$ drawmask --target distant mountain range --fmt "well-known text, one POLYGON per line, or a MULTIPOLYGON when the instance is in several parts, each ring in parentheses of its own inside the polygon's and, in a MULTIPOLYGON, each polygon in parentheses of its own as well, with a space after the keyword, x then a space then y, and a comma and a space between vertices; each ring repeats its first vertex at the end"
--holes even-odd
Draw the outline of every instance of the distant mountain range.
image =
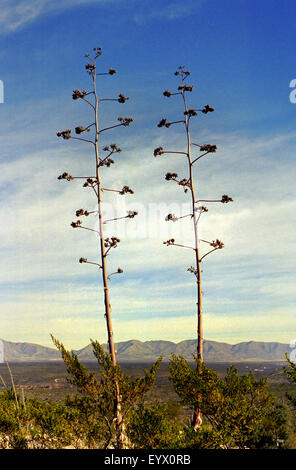
MULTIPOLYGON (((234 345, 213 341, 204 340, 204 360, 212 362, 230 362, 253 361, 285 361, 285 352, 289 353, 289 345, 276 342, 254 342, 256 341, 242 342, 234 345)), ((192 360, 192 354, 196 352, 196 340, 185 340, 178 343, 177 344, 169 341, 148 341, 131 340, 123 342, 116 343, 117 355, 119 362, 148 362, 156 360, 161 354, 164 360, 169 360, 171 353, 183 356, 188 360, 192 360)), ((18 343, 1 340, 4 345, 4 360, 11 362, 37 362, 61 360, 61 355, 56 349, 30 343, 18 343)), ((92 351, 91 345, 89 345, 75 352, 80 360, 85 362, 95 360, 92 351)), ((103 345, 106 351, 107 346, 103 345)))

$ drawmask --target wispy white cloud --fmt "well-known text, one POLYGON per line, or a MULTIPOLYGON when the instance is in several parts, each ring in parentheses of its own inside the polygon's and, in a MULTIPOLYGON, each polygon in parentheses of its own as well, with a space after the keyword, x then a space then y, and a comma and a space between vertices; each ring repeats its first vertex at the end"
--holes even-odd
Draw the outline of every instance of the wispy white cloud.
MULTIPOLYGON (((98 5, 105 7, 110 4, 123 3, 127 4, 126 0, 72 0, 71 2, 68 0, 1 0, 0 21, 0 34, 5 35, 16 31, 27 25, 32 23, 45 14, 54 14, 69 9, 89 4, 98 5)), ((153 20, 175 20, 189 16, 195 11, 201 7, 206 0, 197 0, 194 2, 179 1, 169 2, 164 6, 159 4, 153 6, 152 2, 138 2, 134 0, 130 6, 134 10, 133 18, 136 23, 141 24, 146 21, 153 20)))
POLYGON ((122 0, 42 0, 1 0, 0 21, 0 34, 7 34, 15 31, 27 24, 34 22, 39 17, 46 14, 60 11, 72 8, 76 6, 90 4, 94 3, 103 5, 120 1, 122 0))
POLYGON ((135 12, 133 16, 135 23, 141 24, 147 21, 152 20, 175 20, 189 16, 195 11, 201 7, 206 0, 195 0, 195 2, 177 1, 171 2, 164 5, 159 4, 155 7, 151 6, 151 3, 146 4, 144 11, 135 12))

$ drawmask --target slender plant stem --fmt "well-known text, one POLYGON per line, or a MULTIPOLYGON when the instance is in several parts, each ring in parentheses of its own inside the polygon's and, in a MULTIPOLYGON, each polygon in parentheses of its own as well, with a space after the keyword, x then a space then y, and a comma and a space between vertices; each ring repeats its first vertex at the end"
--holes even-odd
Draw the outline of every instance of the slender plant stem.
MULTIPOLYGON (((198 217, 197 219, 196 203, 196 199, 194 185, 193 164, 191 154, 191 139, 190 134, 187 103, 184 91, 181 94, 183 99, 185 112, 185 124, 187 143, 187 153, 189 172, 189 176, 191 196, 192 203, 193 223, 195 243, 196 280, 197 288, 197 355, 198 363, 197 370, 200 375, 201 369, 200 364, 203 360, 203 334, 202 311, 202 291, 201 266, 199 254, 198 217)), ((201 414, 200 409, 196 408, 192 419, 192 424, 195 430, 201 425, 201 414)))
MULTIPOLYGON (((98 141, 100 133, 98 119, 98 106, 99 102, 96 89, 96 74, 93 72, 93 85, 95 100, 95 142, 94 142, 96 162, 97 195, 98 206, 99 224, 100 246, 102 273, 104 292, 105 315, 107 328, 109 352, 111 356, 112 363, 115 367, 117 363, 111 315, 111 306, 109 294, 108 278, 107 274, 106 261, 105 244, 103 228, 102 207, 102 203, 101 196, 102 190, 100 176, 100 160, 98 146, 98 141)), ((115 389, 114 412, 116 417, 117 437, 117 445, 120 449, 122 446, 122 422, 121 403, 121 399, 118 381, 114 380, 115 389)))
POLYGON ((5 388, 7 389, 6 383, 5 382, 2 376, 0 374, 0 379, 2 382, 5 388))
POLYGON ((8 362, 6 360, 6 363, 10 376, 12 387, 14 393, 17 410, 19 407, 19 406, 16 390, 14 382, 13 375, 8 362))

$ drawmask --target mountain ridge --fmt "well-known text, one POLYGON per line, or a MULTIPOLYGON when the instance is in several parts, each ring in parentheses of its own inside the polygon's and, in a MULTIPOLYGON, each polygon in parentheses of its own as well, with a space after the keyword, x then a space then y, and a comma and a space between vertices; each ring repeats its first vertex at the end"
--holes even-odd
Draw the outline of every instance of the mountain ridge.
MULTIPOLYGON (((285 353, 289 353, 289 345, 284 343, 274 342, 250 341, 237 343, 233 345, 223 342, 204 340, 204 360, 214 362, 232 362, 255 361, 285 361, 285 353)), ((196 340, 185 340, 175 343, 171 341, 159 340, 140 341, 135 339, 116 343, 115 345, 117 352, 118 361, 125 362, 146 362, 155 361, 161 354, 166 362, 169 359, 172 353, 183 356, 186 360, 192 360, 196 349, 196 340)), ((4 360, 10 362, 46 362, 62 360, 58 350, 33 343, 10 342, 0 339, 3 343, 4 349, 4 360)), ((78 350, 74 350, 80 360, 85 362, 90 361, 95 361, 91 344, 90 344, 78 350)), ((107 350, 107 345, 103 344, 104 349, 107 350)))

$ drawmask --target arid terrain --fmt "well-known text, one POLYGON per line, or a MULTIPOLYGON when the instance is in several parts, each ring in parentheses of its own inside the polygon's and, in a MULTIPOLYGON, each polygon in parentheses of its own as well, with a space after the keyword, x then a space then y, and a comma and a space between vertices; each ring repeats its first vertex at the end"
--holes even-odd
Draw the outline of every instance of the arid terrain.
MULTIPOLYGON (((67 374, 65 366, 63 362, 53 362, 15 363, 11 362, 10 366, 16 388, 20 390, 23 389, 25 395, 32 396, 36 395, 44 399, 50 399, 54 401, 60 401, 67 395, 76 393, 76 388, 67 381, 67 374)), ((285 393, 296 393, 295 385, 291 384, 283 373, 284 362, 240 362, 236 364, 241 374, 247 373, 251 369, 257 378, 263 377, 267 377, 270 389, 275 395, 285 400, 285 393)), ((155 385, 149 395, 150 400, 156 397, 164 401, 177 401, 177 397, 169 380, 168 363, 164 362, 161 366, 157 376, 155 385)), ((144 369, 149 369, 152 363, 132 363, 122 363, 124 371, 134 377, 140 376, 144 369)), ((207 365, 213 368, 222 376, 226 373, 226 369, 232 364, 228 363, 214 363, 208 362, 207 365)), ((0 374, 7 386, 11 385, 10 376, 6 364, 0 364, 0 374)), ((96 363, 87 361, 86 365, 90 371, 96 371, 96 363)), ((0 387, 4 387, 1 383, 0 387)))

